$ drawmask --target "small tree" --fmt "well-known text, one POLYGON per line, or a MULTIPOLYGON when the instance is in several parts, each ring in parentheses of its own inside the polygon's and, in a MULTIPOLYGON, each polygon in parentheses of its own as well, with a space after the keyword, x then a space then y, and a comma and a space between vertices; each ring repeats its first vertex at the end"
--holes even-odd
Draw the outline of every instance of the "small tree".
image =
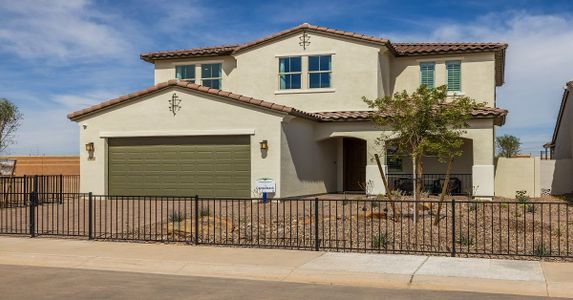
POLYGON ((521 144, 520 139, 512 135, 507 135, 507 134, 496 138, 496 147, 498 152, 498 156, 510 158, 516 155, 520 152, 520 148, 521 144))
MULTIPOLYGON (((464 143, 461 139, 462 129, 467 127, 467 122, 471 116, 471 111, 482 105, 467 97, 458 97, 448 98, 446 85, 432 89, 422 86, 410 95, 405 91, 373 100, 363 98, 370 108, 374 108, 375 112, 371 116, 372 121, 379 126, 388 127, 393 133, 394 143, 398 146, 398 150, 403 153, 408 153, 412 159, 416 177, 420 179, 423 174, 423 157, 429 154, 437 155, 442 161, 449 160, 449 172, 454 157, 461 155, 461 147, 464 143)), ((416 202, 422 188, 422 183, 419 179, 415 181, 416 202)))
POLYGON ((4 98, 0 98, 0 153, 6 150, 7 147, 13 143, 13 136, 15 132, 19 127, 21 121, 23 117, 19 109, 15 104, 4 98))

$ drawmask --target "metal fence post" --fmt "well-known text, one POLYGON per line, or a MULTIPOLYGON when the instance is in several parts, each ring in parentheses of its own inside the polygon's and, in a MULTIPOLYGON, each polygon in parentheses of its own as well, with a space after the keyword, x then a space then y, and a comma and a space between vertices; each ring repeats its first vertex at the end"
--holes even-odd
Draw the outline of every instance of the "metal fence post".
POLYGON ((318 220, 319 214, 319 207, 318 209, 319 202, 318 198, 315 198, 314 204, 315 228, 315 251, 319 251, 320 244, 319 235, 319 224, 318 220))
POLYGON ((64 191, 63 188, 64 188, 63 179, 64 178, 62 174, 60 174, 59 177, 59 188, 60 204, 63 204, 64 191))
POLYGON ((89 192, 88 197, 88 238, 89 240, 93 240, 93 196, 92 192, 89 192))
POLYGON ((199 202, 199 196, 197 195, 195 195, 194 200, 194 232, 195 244, 198 245, 199 243, 199 233, 198 235, 199 227, 199 202))
POLYGON ((35 209, 37 201, 37 193, 33 192, 29 194, 29 233, 32 238, 36 236, 36 224, 35 209))
POLYGON ((452 245, 451 256, 454 257, 456 256, 456 206, 455 208, 456 204, 455 198, 451 200, 452 208, 452 245))

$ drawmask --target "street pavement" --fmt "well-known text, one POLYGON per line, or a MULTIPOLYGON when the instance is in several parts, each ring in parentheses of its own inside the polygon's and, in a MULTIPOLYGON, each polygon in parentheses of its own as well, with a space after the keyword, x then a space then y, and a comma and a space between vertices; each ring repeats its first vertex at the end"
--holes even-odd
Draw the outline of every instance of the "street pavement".
MULTIPOLYGON (((234 280, 252 280, 265 281, 264 286, 285 283, 306 284, 355 288, 400 289, 403 295, 425 291, 486 293, 535 296, 573 297, 573 263, 545 262, 514 260, 486 259, 352 253, 341 253, 264 249, 212 247, 177 244, 109 242, 65 239, 0 237, 0 265, 31 267, 64 268, 66 272, 95 270, 121 272, 125 274, 137 273, 151 275, 177 275, 183 280, 188 277, 204 277, 234 280)), ((135 284, 124 280, 122 284, 135 284)))
POLYGON ((255 280, 230 279, 123 272, 23 266, 0 265, 0 289, 3 299, 104 299, 108 300, 119 299, 279 299, 326 299, 330 300, 343 299, 438 299, 442 300, 455 299, 475 300, 482 299, 526 300, 533 299, 556 299, 558 298, 459 292, 452 292, 377 288, 291 283, 255 280))

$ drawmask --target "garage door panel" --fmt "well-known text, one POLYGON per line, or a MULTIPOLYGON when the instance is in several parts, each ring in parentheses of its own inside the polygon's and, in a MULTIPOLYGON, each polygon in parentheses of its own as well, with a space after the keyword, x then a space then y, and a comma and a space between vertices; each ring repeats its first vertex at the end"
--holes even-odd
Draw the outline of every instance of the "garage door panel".
POLYGON ((182 137, 148 138, 114 138, 109 140, 108 183, 109 194, 121 195, 170 195, 191 196, 197 194, 207 197, 250 197, 250 140, 248 136, 218 136, 216 137, 182 137))

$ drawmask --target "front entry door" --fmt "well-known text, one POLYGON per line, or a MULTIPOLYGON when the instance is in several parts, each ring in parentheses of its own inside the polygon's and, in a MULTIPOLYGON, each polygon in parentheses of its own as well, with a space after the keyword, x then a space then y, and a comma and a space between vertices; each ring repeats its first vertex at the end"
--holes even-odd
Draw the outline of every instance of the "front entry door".
POLYGON ((366 169, 366 141, 353 138, 343 138, 343 166, 344 180, 343 182, 345 191, 363 191, 366 180, 365 167, 366 169))

